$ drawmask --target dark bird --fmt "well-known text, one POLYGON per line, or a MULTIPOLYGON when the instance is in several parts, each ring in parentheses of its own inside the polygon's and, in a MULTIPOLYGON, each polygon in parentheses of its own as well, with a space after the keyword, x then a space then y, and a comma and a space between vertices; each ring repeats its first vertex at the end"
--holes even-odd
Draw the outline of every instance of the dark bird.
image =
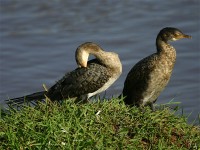
POLYGON ((153 103, 155 103, 157 99, 160 94, 164 89, 168 83, 169 82, 176 59, 176 52, 175 48, 168 43, 170 41, 175 41, 184 38, 191 38, 191 36, 187 35, 186 35, 179 30, 180 29, 170 27, 166 27, 161 30, 157 36, 156 42, 157 52, 141 60, 134 66, 133 67, 128 74, 125 81, 122 95, 124 96, 124 100, 126 104, 131 105, 140 106, 138 107, 149 105, 153 110, 153 103))
POLYGON ((7 100, 7 104, 21 104, 27 102, 36 101, 44 99, 47 97, 52 101, 62 100, 69 98, 76 98, 76 100, 81 101, 81 100, 86 102, 89 98, 104 91, 112 85, 118 78, 122 72, 122 65, 119 58, 117 53, 112 52, 108 52, 104 51, 101 47, 94 43, 90 42, 86 42, 78 47, 76 51, 75 57, 79 68, 76 69, 68 73, 54 85, 50 89, 46 91, 39 92, 17 98, 7 100), (89 54, 95 55, 96 59, 88 61, 89 54))

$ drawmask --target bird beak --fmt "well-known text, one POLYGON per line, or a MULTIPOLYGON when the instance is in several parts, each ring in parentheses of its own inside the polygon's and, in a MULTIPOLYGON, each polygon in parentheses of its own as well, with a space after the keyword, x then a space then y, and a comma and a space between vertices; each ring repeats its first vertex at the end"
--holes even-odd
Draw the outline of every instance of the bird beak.
POLYGON ((83 61, 81 66, 83 67, 87 67, 87 61, 84 62, 83 61))
POLYGON ((180 34, 170 40, 173 41, 174 41, 185 38, 190 38, 188 39, 193 38, 189 35, 188 35, 181 33, 183 34, 180 34))
POLYGON ((189 35, 185 35, 184 33, 183 38, 187 38, 191 39, 193 37, 189 35))
POLYGON ((82 53, 81 60, 80 61, 80 65, 83 67, 87 67, 87 63, 89 55, 88 53, 82 53))
POLYGON ((87 67, 87 63, 89 55, 90 54, 83 51, 78 51, 80 52, 76 53, 76 57, 75 55, 76 59, 76 61, 79 68, 83 67, 87 67))
POLYGON ((81 68, 84 67, 82 68, 87 67, 87 61, 79 61, 78 63, 77 61, 78 68, 81 68))

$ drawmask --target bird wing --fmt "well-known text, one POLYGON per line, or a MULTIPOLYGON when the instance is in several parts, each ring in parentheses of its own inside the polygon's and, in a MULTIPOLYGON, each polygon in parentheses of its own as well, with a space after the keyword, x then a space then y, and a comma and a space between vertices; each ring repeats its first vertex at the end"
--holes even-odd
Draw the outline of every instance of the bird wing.
POLYGON ((52 100, 57 100, 65 98, 68 98, 79 97, 86 94, 95 92, 96 91, 99 89, 108 81, 112 74, 111 74, 110 70, 103 65, 98 62, 99 61, 95 59, 88 62, 88 66, 85 68, 78 68, 73 71, 68 73, 60 80, 53 86, 49 89, 47 96, 52 100))
POLYGON ((141 60, 136 64, 135 65, 130 71, 127 76, 124 84, 123 95, 125 96, 130 95, 135 97, 133 98, 134 97, 130 98, 130 97, 126 99, 141 99, 142 93, 143 92, 145 91, 148 86, 148 81, 150 77, 150 72, 155 68, 155 64, 157 57, 156 53, 151 55, 141 60))

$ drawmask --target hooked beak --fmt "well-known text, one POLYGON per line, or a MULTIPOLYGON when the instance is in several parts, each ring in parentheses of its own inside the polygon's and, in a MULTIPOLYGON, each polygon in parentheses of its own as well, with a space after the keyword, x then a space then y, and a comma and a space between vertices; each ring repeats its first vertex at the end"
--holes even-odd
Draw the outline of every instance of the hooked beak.
POLYGON ((87 67, 87 61, 80 60, 77 62, 78 68, 81 68, 84 67, 82 68, 87 67))
POLYGON ((80 67, 87 67, 87 63, 89 55, 90 54, 86 53, 83 52, 80 60, 78 60, 80 65, 82 66, 80 67))
POLYGON ((187 38, 191 39, 192 37, 193 36, 183 34, 183 38, 187 38))
POLYGON ((184 33, 180 34, 170 40, 172 41, 181 40, 179 39, 187 38, 191 39, 192 37, 190 35, 182 34, 184 33))
POLYGON ((85 62, 82 62, 81 67, 87 67, 87 61, 83 61, 85 62))
POLYGON ((79 51, 78 53, 77 51, 75 58, 76 56, 76 61, 79 68, 83 67, 87 67, 87 63, 89 55, 90 54, 83 51, 79 51))
POLYGON ((183 34, 183 33, 179 35, 174 38, 172 38, 172 41, 181 40, 179 39, 187 38, 191 39, 192 37, 189 35, 183 34))

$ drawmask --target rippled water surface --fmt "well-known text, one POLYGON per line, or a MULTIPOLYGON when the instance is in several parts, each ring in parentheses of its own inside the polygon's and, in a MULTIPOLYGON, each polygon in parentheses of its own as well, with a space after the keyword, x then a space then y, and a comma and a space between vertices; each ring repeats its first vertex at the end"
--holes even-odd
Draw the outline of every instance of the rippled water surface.
POLYGON ((0 100, 3 105, 5 99, 20 96, 42 90, 42 84, 44 83, 49 87, 64 75, 64 73, 73 70, 76 66, 74 55, 75 50, 82 42, 91 41, 98 43, 103 48, 108 51, 114 51, 119 54, 123 64, 123 73, 119 80, 116 81, 114 85, 109 88, 106 93, 107 96, 115 95, 119 95, 122 90, 124 81, 128 72, 136 62, 152 53, 156 51, 155 44, 155 38, 162 27, 171 26, 181 29, 184 33, 191 35, 193 39, 185 39, 171 43, 177 49, 177 60, 170 83, 161 95, 157 103, 166 103, 173 99, 180 102, 186 114, 192 113, 190 116, 190 122, 195 119, 200 111, 200 56, 199 49, 200 33, 199 14, 200 6, 198 0, 184 0, 164 1, 160 2, 156 0, 149 1, 115 0, 106 1, 106 0, 97 1, 91 0, 75 0, 71 1, 61 0, 53 0, 49 1, 43 0, 23 0, 19 1, 15 0, 0 0, 0 100))

